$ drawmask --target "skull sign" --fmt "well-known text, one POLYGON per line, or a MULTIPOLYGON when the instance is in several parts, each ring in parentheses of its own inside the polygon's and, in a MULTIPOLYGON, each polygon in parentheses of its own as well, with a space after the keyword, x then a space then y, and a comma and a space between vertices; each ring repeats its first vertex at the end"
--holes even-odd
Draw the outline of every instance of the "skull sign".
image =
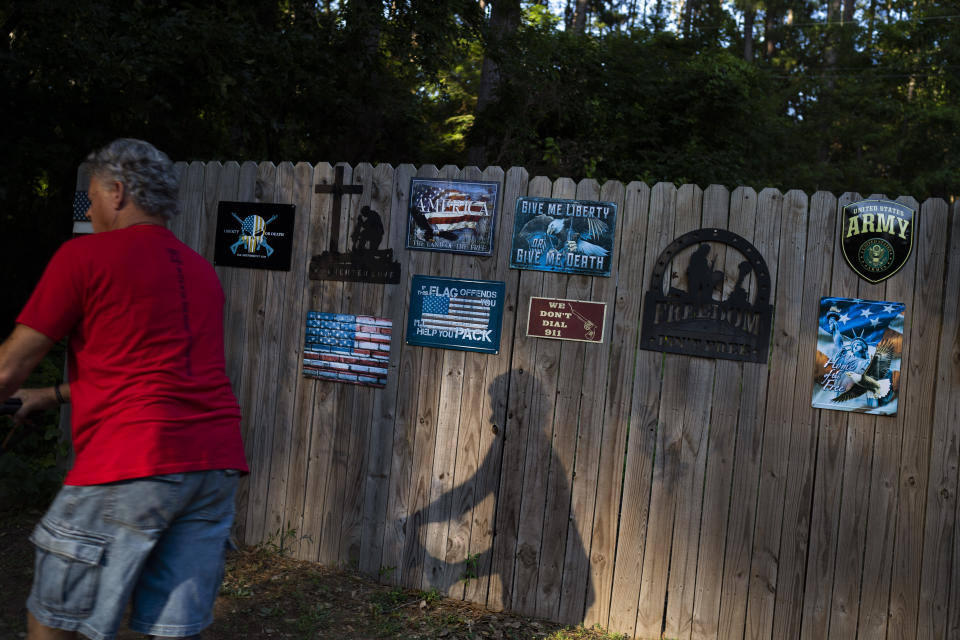
POLYGON ((265 221, 259 215, 251 215, 241 220, 235 213, 230 213, 241 225, 241 236, 230 248, 233 254, 237 253, 238 248, 244 247, 247 253, 256 253, 262 245, 266 250, 268 258, 274 251, 265 238, 265 228, 278 217, 276 215, 272 216, 269 220, 265 221))

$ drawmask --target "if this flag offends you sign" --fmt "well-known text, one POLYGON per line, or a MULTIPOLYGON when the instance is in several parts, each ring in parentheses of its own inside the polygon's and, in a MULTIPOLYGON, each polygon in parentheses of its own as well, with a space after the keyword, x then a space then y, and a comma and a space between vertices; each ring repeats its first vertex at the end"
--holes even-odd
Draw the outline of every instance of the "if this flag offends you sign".
POLYGON ((413 275, 411 297, 406 336, 407 344, 415 345, 493 353, 499 352, 505 283, 500 281, 470 280, 413 275))

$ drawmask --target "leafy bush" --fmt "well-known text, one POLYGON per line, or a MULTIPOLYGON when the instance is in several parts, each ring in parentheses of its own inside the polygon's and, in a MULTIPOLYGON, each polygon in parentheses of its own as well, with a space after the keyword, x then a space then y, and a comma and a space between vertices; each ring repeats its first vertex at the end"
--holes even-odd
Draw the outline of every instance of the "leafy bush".
MULTIPOLYGON (((9 417, 2 418, 0 436, 6 443, 0 455, 0 512, 44 508, 52 499, 62 482, 65 471, 62 464, 66 458, 67 444, 60 441, 59 410, 51 410, 34 416, 31 423, 15 427, 9 417)), ((53 385, 62 379, 66 346, 62 343, 55 346, 26 381, 24 387, 40 387, 53 385)))

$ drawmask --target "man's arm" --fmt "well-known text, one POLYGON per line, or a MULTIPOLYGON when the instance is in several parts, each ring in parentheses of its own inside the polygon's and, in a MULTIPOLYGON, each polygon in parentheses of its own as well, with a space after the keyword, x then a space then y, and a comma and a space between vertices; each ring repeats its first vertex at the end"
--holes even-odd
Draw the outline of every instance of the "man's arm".
POLYGON ((24 381, 54 344, 48 337, 36 330, 18 323, 10 335, 0 346, 0 402, 4 401, 16 392, 24 381))

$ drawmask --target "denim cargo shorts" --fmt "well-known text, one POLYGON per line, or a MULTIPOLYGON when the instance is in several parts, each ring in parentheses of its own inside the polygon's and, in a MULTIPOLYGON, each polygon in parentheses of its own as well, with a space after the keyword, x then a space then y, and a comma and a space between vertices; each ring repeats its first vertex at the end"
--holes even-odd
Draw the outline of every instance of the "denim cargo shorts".
POLYGON ((239 473, 230 469, 161 475, 100 485, 63 487, 29 539, 36 547, 34 583, 26 605, 37 620, 48 627, 77 631, 94 640, 114 639, 128 603, 133 599, 129 627, 136 632, 163 637, 184 637, 197 634, 212 622, 212 610, 224 571, 224 555, 234 514, 234 499, 239 473))

